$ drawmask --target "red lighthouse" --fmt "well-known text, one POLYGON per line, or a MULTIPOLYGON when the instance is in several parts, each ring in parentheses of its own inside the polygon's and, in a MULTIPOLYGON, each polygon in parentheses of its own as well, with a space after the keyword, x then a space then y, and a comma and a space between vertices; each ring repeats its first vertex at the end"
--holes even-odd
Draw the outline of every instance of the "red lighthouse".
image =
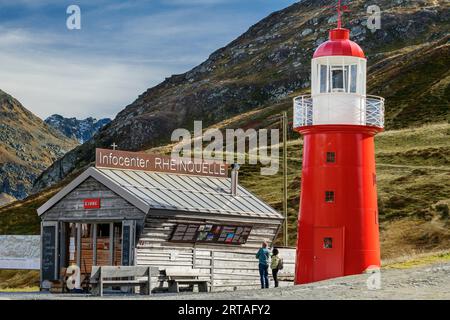
POLYGON ((296 267, 296 284, 308 283, 341 276, 363 273, 369 269, 380 267, 379 235, 374 144, 374 136, 384 128, 384 98, 366 95, 366 59, 363 51, 359 45, 349 39, 349 30, 341 28, 339 11, 338 28, 331 30, 329 34, 329 40, 319 46, 312 59, 311 95, 294 98, 294 129, 303 135, 304 141, 300 208, 298 223, 298 237, 296 267))

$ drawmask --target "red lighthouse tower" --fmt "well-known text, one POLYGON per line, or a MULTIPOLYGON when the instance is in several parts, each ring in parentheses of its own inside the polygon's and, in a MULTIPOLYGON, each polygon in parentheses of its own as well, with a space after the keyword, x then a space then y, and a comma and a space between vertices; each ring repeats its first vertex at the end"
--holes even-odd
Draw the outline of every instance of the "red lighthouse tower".
POLYGON ((359 45, 349 39, 349 30, 341 28, 339 7, 338 28, 331 30, 329 34, 329 40, 319 46, 315 52, 312 60, 311 95, 294 98, 294 129, 303 135, 304 142, 300 209, 298 223, 298 237, 296 267, 296 284, 308 283, 341 276, 363 273, 369 269, 380 267, 379 235, 374 144, 374 136, 384 128, 384 98, 366 95, 366 59, 363 51, 359 45))

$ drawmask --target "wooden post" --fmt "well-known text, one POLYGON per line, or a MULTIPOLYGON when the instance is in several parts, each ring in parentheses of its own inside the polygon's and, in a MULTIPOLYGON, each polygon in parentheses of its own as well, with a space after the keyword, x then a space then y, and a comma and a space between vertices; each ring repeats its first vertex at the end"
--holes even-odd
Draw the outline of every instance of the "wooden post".
POLYGON ((93 239, 92 237, 93 249, 93 266, 96 266, 97 264, 97 223, 95 223, 92 225, 93 239))
POLYGON ((114 228, 113 223, 110 223, 110 257, 110 265, 113 266, 114 264, 114 228))
POLYGON ((192 251, 193 249, 193 262, 192 260, 193 269, 197 268, 196 267, 196 245, 194 244, 192 251))
POLYGON ((283 112, 282 117, 283 139, 283 211, 285 219, 284 224, 284 246, 288 246, 288 189, 287 191, 288 184, 287 177, 288 173, 287 166, 287 137, 288 121, 287 112, 283 112))
POLYGON ((214 282, 215 264, 215 251, 213 250, 211 250, 211 278, 210 276, 211 282, 211 287, 210 291, 213 292, 214 282))
POLYGON ((58 249, 59 247, 57 258, 58 256, 57 277, 62 278, 61 272, 61 268, 65 268, 66 267, 68 263, 66 260, 66 245, 65 247, 66 239, 67 235, 64 222, 59 222, 58 226, 60 238, 59 236, 59 242, 58 249))
POLYGON ((81 271, 81 223, 76 223, 76 238, 77 236, 76 243, 76 263, 77 265, 80 269, 81 271))
POLYGON ((99 269, 99 291, 101 298, 103 295, 103 279, 102 279, 103 277, 101 267, 99 269))
POLYGON ((151 295, 151 269, 152 269, 149 265, 148 270, 148 285, 147 283, 148 287, 148 295, 151 295))

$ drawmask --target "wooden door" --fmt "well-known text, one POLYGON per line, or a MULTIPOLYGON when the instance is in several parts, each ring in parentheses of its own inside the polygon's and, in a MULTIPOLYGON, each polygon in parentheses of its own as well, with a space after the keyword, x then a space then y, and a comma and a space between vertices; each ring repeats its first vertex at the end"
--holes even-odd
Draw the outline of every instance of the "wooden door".
POLYGON ((313 273, 314 281, 319 281, 332 278, 340 277, 344 275, 344 228, 335 228, 317 227, 314 231, 314 269, 313 273))

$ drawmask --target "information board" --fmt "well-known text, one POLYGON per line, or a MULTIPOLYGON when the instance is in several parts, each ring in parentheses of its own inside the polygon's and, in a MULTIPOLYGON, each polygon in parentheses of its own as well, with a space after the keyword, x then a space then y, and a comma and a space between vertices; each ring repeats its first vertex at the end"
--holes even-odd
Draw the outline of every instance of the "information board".
POLYGON ((210 243, 225 244, 238 245, 245 244, 252 229, 252 226, 236 226, 224 225, 202 224, 177 224, 173 233, 170 241, 175 242, 204 243, 210 243))
POLYGON ((122 265, 127 266, 129 266, 131 261, 130 260, 131 237, 131 226, 127 225, 123 225, 123 233, 122 238, 123 236, 122 253, 122 265))
POLYGON ((52 280, 57 280, 56 269, 56 226, 43 226, 42 231, 42 277, 41 281, 47 280, 51 281, 52 280))

